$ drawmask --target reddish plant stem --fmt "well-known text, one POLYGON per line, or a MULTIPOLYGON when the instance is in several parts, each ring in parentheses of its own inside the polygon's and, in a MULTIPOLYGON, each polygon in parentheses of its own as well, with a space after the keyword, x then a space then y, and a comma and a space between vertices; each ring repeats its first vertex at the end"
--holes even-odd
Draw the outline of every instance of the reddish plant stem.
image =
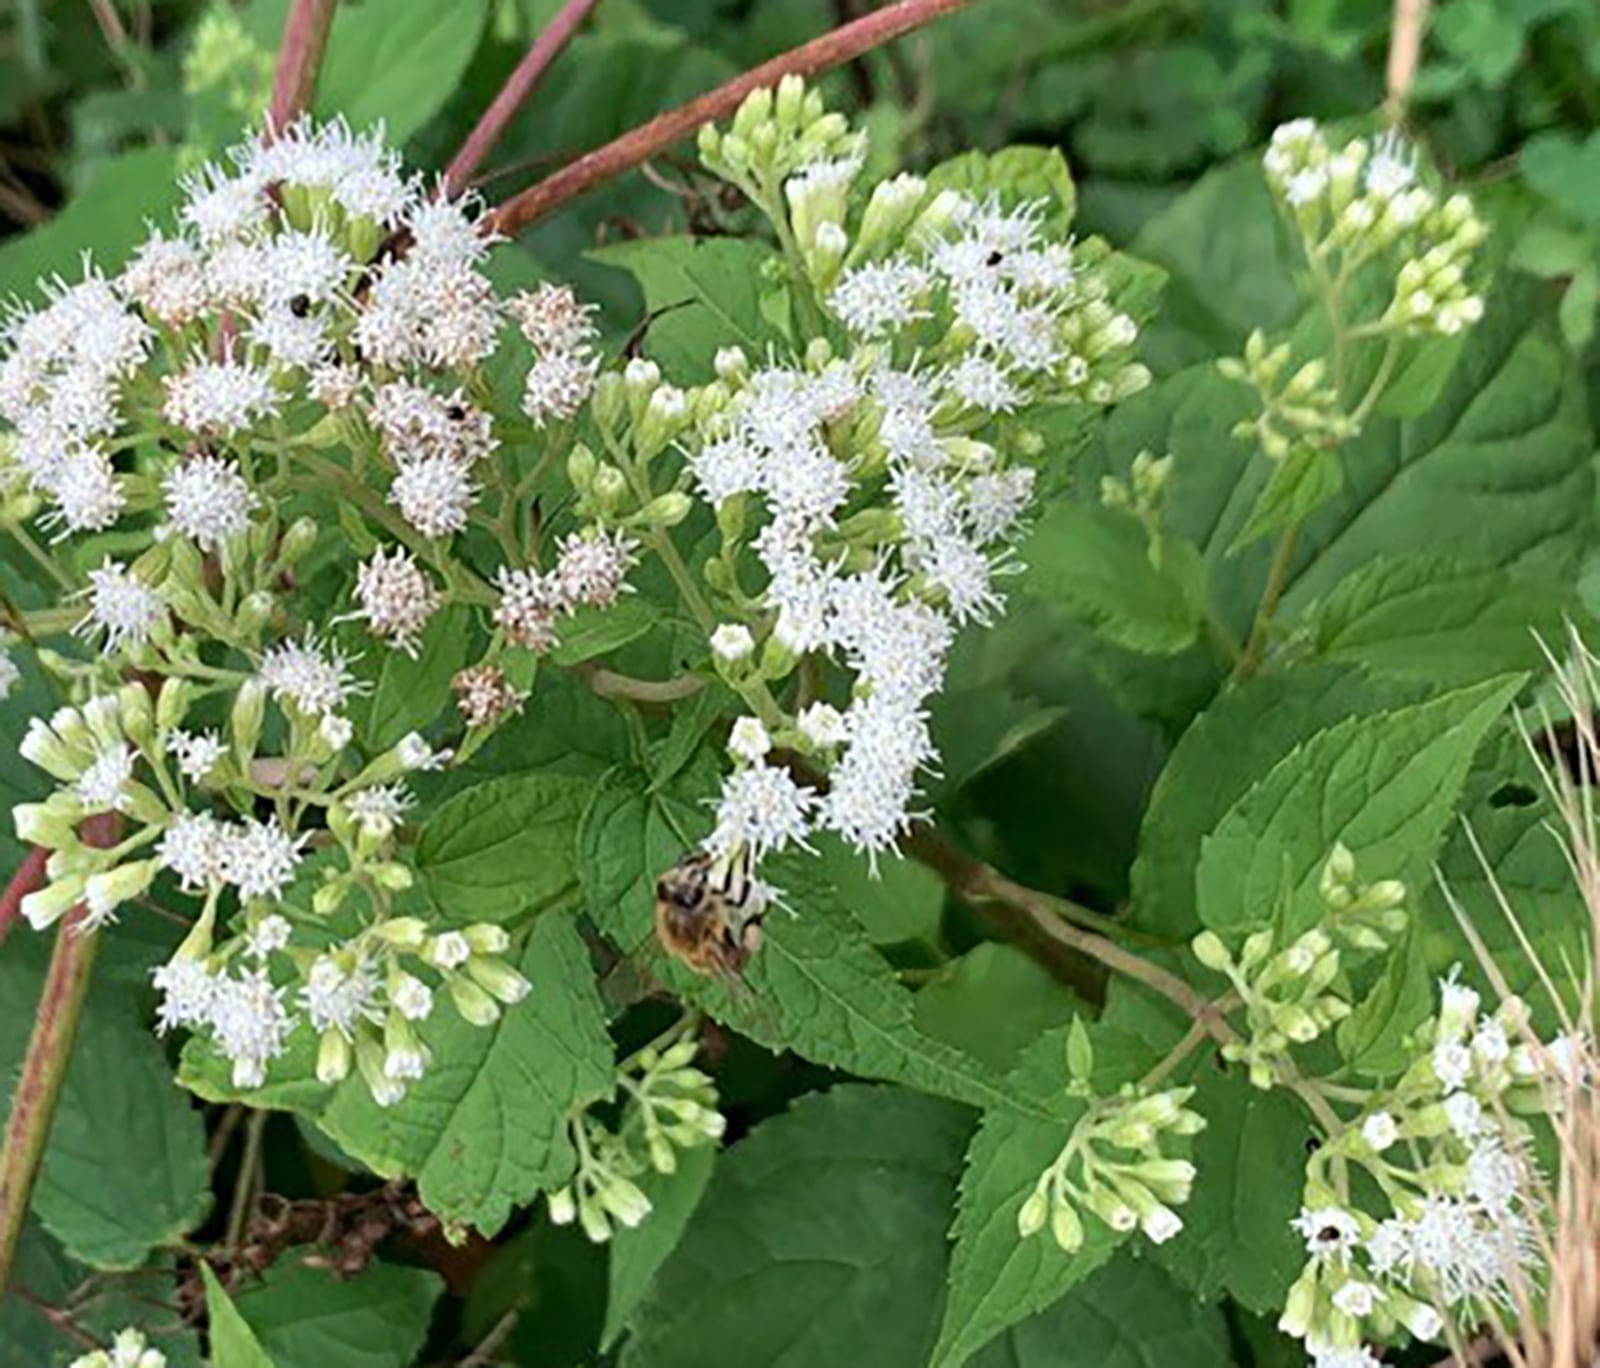
POLYGON ((285 24, 276 67, 269 116, 269 135, 286 127, 309 107, 337 6, 337 0, 293 0, 285 24))
POLYGON ((49 853, 41 848, 35 847, 28 852, 0 896, 0 944, 2 944, 12 924, 19 918, 22 899, 43 886, 45 866, 49 853))
POLYGON ((454 194, 463 190, 505 132, 514 117, 539 83, 554 60, 565 48, 599 0, 566 0, 559 12, 538 35, 501 90, 468 136, 445 172, 445 193, 454 194))
MULTIPOLYGON (((0 1157, 0 1295, 5 1291, 28 1206, 67 1070, 100 936, 77 932, 84 909, 81 904, 61 920, 21 1072, 12 1096, 0 1157)), ((109 813, 87 818, 81 832, 84 843, 103 848, 114 844, 122 828, 119 814, 109 813)))
POLYGON ((871 49, 969 4, 972 0, 899 0, 758 66, 709 93, 664 114, 580 158, 506 202, 487 218, 487 226, 509 237, 546 215, 559 205, 639 165, 706 124, 731 115, 751 91, 776 84, 786 74, 812 76, 853 59, 871 49))

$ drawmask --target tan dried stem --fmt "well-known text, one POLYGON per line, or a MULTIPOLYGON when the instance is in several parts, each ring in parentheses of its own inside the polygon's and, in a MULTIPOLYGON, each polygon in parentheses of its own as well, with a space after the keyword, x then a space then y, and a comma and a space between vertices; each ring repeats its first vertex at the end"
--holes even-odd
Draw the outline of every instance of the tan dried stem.
POLYGON ((544 217, 560 205, 636 167, 707 124, 730 116, 753 90, 773 86, 786 75, 812 76, 852 60, 872 49, 912 31, 941 16, 966 7, 972 0, 899 0, 760 65, 716 89, 658 117, 594 151, 589 152, 500 206, 484 220, 486 228, 511 236, 544 217))
POLYGON ((1432 0, 1394 0, 1393 16, 1386 71, 1386 110, 1391 121, 1397 123, 1402 120, 1419 65, 1423 39, 1432 0))

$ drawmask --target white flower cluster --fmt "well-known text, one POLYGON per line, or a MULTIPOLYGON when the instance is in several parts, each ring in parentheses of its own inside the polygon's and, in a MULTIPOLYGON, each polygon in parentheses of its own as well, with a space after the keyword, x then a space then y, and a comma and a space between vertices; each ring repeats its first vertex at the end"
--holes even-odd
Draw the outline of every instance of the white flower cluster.
POLYGON ((1401 1326, 1421 1340, 1437 1340, 1450 1316, 1469 1327, 1512 1306, 1539 1281, 1542 1202, 1530 1155, 1531 1131, 1520 1117, 1561 1106, 1587 1053, 1568 1037, 1541 1044, 1529 1032, 1527 1010, 1518 998, 1505 999, 1492 1015, 1481 1014, 1478 994, 1453 975, 1440 983, 1440 1010, 1419 1057, 1393 1089, 1374 1100, 1362 1117, 1314 1158, 1306 1208, 1295 1221, 1310 1257, 1286 1304, 1280 1327, 1305 1342, 1318 1368, 1340 1368, 1378 1362, 1363 1341, 1390 1339, 1401 1326), (1364 1167, 1387 1206, 1379 1217, 1351 1205, 1347 1191, 1336 1192, 1324 1174, 1331 1159, 1364 1167))
POLYGON ((851 192, 863 173, 865 140, 793 77, 750 96, 727 131, 702 134, 702 156, 774 217, 810 292, 855 338, 844 355, 817 336, 793 362, 753 366, 736 347, 717 354, 715 383, 684 395, 640 366, 613 397, 603 379, 596 401, 597 417, 626 407, 643 460, 675 437, 686 450, 695 490, 716 515, 724 550, 709 569, 726 598, 710 645, 716 667, 752 707, 731 736, 735 767, 725 783, 708 849, 723 856, 745 848, 758 857, 804 843, 813 829, 833 831, 874 860, 893 848, 914 819, 919 774, 938 762, 927 716, 960 625, 990 623, 1004 604, 998 580, 1018 568, 1009 547, 1033 494, 1039 438, 1014 421, 1036 401, 1112 404, 1146 385, 1149 373, 1130 359, 1137 328, 1114 304, 1095 258, 1049 236, 1046 206, 935 190, 915 176, 898 176, 874 186, 855 215, 851 192), (770 690, 807 656, 830 658, 848 674, 848 698, 811 700, 791 717, 770 690), (811 788, 767 756, 776 747, 797 749, 827 772, 826 788, 811 788), (746 550, 761 584, 754 592, 736 581, 746 550))
POLYGON ((500 570, 497 581, 499 596, 493 619, 509 643, 542 654, 557 645, 559 620, 584 606, 602 609, 612 606, 627 587, 624 579, 636 556, 636 543, 628 534, 594 529, 562 540, 555 565, 548 573, 529 568, 500 570))
POLYGON ((1182 1231, 1183 1222, 1174 1208, 1188 1201, 1196 1171, 1191 1162, 1162 1152, 1173 1138, 1191 1137, 1205 1127, 1205 1118, 1184 1106, 1194 1089, 1186 1087, 1141 1095, 1132 1091, 1090 1105, 1056 1159, 1047 1167, 1017 1214, 1018 1233, 1025 1240, 1049 1225, 1056 1244, 1069 1255, 1082 1246, 1085 1236, 1082 1212, 1087 1211, 1118 1233, 1139 1230, 1154 1243, 1164 1243, 1182 1231))
POLYGON ((649 1046, 618 1066, 618 1084, 628 1100, 615 1130, 607 1128, 585 1112, 571 1123, 580 1164, 572 1183, 548 1194, 550 1219, 559 1226, 577 1221, 591 1242, 608 1241, 616 1223, 630 1229, 639 1225, 652 1211, 652 1203, 634 1179, 648 1170, 667 1175, 677 1171, 677 1151, 717 1143, 727 1129, 712 1078, 693 1065, 699 1042, 690 1034, 680 1034, 674 1039, 649 1046))
POLYGON ((149 1344, 145 1334, 138 1329, 130 1327, 119 1331, 108 1349, 96 1349, 74 1359, 68 1368, 166 1368, 168 1360, 165 1354, 149 1344))
POLYGON ((1346 279, 1370 263, 1380 262, 1393 280, 1392 294, 1378 324, 1404 334, 1455 335, 1481 318, 1484 304, 1468 280, 1473 259, 1487 232, 1467 196, 1458 193, 1443 200, 1418 176, 1415 154, 1392 132, 1372 140, 1354 138, 1335 150, 1314 120, 1298 119, 1278 127, 1263 160, 1268 182, 1291 214, 1316 269, 1346 279))

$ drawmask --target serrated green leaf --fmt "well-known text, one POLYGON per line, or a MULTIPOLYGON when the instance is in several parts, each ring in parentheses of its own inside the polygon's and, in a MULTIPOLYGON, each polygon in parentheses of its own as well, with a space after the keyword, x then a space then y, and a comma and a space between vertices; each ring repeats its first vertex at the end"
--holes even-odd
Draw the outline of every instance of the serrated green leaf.
POLYGON ((566 1124, 573 1110, 610 1094, 613 1086, 612 1051, 585 947, 568 913, 556 909, 537 918, 517 965, 533 989, 491 1028, 470 1027, 444 1001, 418 1029, 436 1063, 397 1105, 379 1108, 358 1077, 331 1088, 316 1083, 314 1039, 304 1027, 294 1035, 289 1052, 273 1064, 266 1088, 242 1093, 231 1086, 227 1066, 208 1043, 192 1039, 184 1049, 180 1079, 206 1099, 303 1112, 350 1155, 383 1177, 415 1176, 421 1198, 434 1214, 493 1235, 506 1223, 515 1207, 568 1180, 576 1163, 566 1124))
POLYGON ((1070 232, 1076 205, 1076 192, 1067 162, 1058 148, 1015 144, 990 153, 972 149, 940 163, 927 172, 927 182, 932 190, 959 190, 980 200, 993 196, 1008 208, 1023 202, 1043 202, 1049 206, 1042 223, 1053 234, 1064 236, 1070 232))
POLYGON ((446 710, 453 676, 466 663, 472 620, 471 611, 455 604, 436 614, 424 630, 415 659, 398 650, 386 650, 371 700, 364 740, 374 751, 391 748, 408 733, 422 727, 446 710))
POLYGON ((1442 555, 1378 559, 1351 574, 1335 588, 1313 618, 1313 650, 1327 659, 1357 663, 1379 671, 1420 676, 1437 686, 1475 682, 1497 673, 1539 667, 1544 660, 1540 642, 1557 640, 1565 622, 1583 615, 1571 587, 1521 577, 1496 568, 1469 565, 1442 555))
POLYGON ((1181 576, 1164 561, 1161 567, 1151 563, 1147 534, 1132 514, 1094 506, 1061 502, 1042 516, 1019 554, 1028 568, 1022 581, 1028 592, 1068 610, 1110 641, 1132 650, 1160 654, 1182 651, 1196 640, 1202 618, 1181 576))
MULTIPOLYGON (((1010 1089, 978 1060, 918 1030, 911 996, 836 895, 817 861, 800 858, 771 860, 763 875, 780 887, 793 915, 779 907, 766 916, 764 943, 739 986, 696 975, 665 954, 651 961, 649 972, 673 992, 764 1045, 864 1076, 885 1079, 978 1106, 1038 1112, 1038 1101, 1010 1089)), ((649 793, 646 777, 620 768, 601 782, 584 817, 579 842, 581 872, 591 918, 626 954, 637 955, 652 942, 653 882, 705 836, 708 813, 702 804, 672 792, 649 793)))
POLYGON ((1184 1368, 1231 1368, 1233 1361, 1227 1322, 1220 1307, 1206 1305, 1186 1295, 1158 1265, 1123 1252, 1045 1310, 1007 1331, 971 1360, 972 1368, 1149 1368, 1157 1363, 1184 1368))
POLYGON ((1195 871, 1203 841, 1237 800, 1292 749, 1348 717, 1368 714, 1423 698, 1427 692, 1419 685, 1374 681, 1354 668, 1315 663, 1281 674, 1260 676, 1220 698, 1191 724, 1173 750, 1151 793, 1140 831, 1137 858, 1132 871, 1133 919, 1142 928, 1177 938, 1188 938, 1200 925, 1195 900, 1195 871))
POLYGON ((1417 1053, 1406 1045, 1409 1036, 1430 1016, 1433 1004, 1433 984, 1413 923, 1405 936, 1388 955, 1384 970, 1370 991, 1360 996, 1351 1015, 1339 1024, 1337 1040, 1342 1056, 1357 1071, 1369 1077, 1384 1078, 1401 1073, 1417 1053))
POLYGON ((918 990, 914 1000, 915 1020, 921 1031, 964 1050, 1002 1072, 1014 1069, 1022 1052, 1042 1034, 1065 1024, 1082 1008, 1082 1002, 1045 967, 1015 946, 986 940, 945 966, 937 976, 918 990))
POLYGON ((579 820, 592 786, 579 778, 562 774, 538 773, 490 779, 454 794, 436 809, 420 832, 414 860, 424 886, 444 917, 458 924, 482 920, 505 921, 549 906, 576 888, 575 844, 579 820))
POLYGON ((570 667, 615 650, 644 635, 662 619, 662 609, 656 605, 636 598, 620 599, 609 608, 601 609, 583 606, 561 622, 559 643, 548 653, 552 663, 564 667, 570 667))
POLYGON ((1200 920, 1217 931, 1236 932, 1268 924, 1278 913, 1286 878, 1288 905, 1282 909, 1288 935, 1307 929, 1323 915, 1316 879, 1336 841, 1350 848, 1365 878, 1399 878, 1415 886, 1425 877, 1458 799, 1475 750, 1520 686, 1521 675, 1447 693, 1421 704, 1348 720, 1320 733, 1288 755, 1238 801, 1204 841, 1196 877, 1200 920))
POLYGON ((609 1243, 609 1283, 601 1348, 608 1351, 628 1328, 658 1269, 678 1244, 707 1187, 719 1152, 711 1145, 679 1152, 677 1172, 667 1176, 650 1169, 636 1181, 653 1204, 649 1218, 636 1228, 617 1227, 609 1243))
POLYGON ((754 362, 784 340, 763 312, 762 297, 770 283, 763 274, 768 263, 777 259, 769 246, 753 239, 726 237, 697 240, 687 237, 657 237, 609 245, 587 253, 591 260, 630 273, 638 282, 652 317, 644 348, 670 378, 684 384, 709 380, 715 355, 719 347, 740 345, 754 362))
POLYGON ((1197 1297, 1208 1302, 1225 1290, 1245 1306, 1262 1314, 1280 1312, 1289 1287, 1305 1262, 1304 1243, 1289 1224, 1299 1209, 1307 1142, 1313 1137, 1305 1112, 1297 1100, 1282 1090, 1261 1091, 1252 1087, 1237 1069, 1224 1073, 1207 1063, 1194 1074, 1199 1089, 1187 1104, 1207 1119, 1207 1128, 1196 1137, 1191 1158, 1197 1169, 1193 1192, 1183 1211, 1184 1228, 1176 1238, 1156 1248, 1155 1258, 1191 1287, 1197 1297))
MULTIPOLYGON (((210 1175, 202 1117, 174 1085, 161 1046, 148 1032, 139 1003, 128 989, 107 979, 91 985, 32 1202, 35 1214, 72 1257, 95 1268, 122 1269, 138 1267, 152 1249, 176 1241, 201 1221, 210 1209, 210 1175)), ((0 958, 0 1076, 7 1096, 17 1075, 33 1021, 51 938, 23 929, 12 933, 0 958)))
POLYGON ((892 1088, 845 1085, 797 1101, 723 1156, 681 1242, 660 1270, 620 1360, 625 1368, 700 1368, 708 1364, 867 1363, 877 1368, 923 1368, 942 1287, 945 1259, 943 1227, 971 1117, 964 1108, 892 1088))
POLYGON ((435 1303, 443 1290, 443 1281, 434 1271, 375 1262, 351 1279, 301 1262, 298 1256, 306 1251, 289 1250, 262 1274, 261 1279, 239 1289, 234 1308, 278 1368, 409 1368, 425 1342, 435 1303))
POLYGON ((1054 1095, 1054 1117, 1036 1118, 986 1111, 966 1153, 948 1278, 949 1290, 938 1340, 930 1361, 932 1368, 955 1368, 1003 1331, 1047 1307, 1105 1263, 1125 1239, 1089 1213, 1082 1213, 1085 1237, 1082 1247, 1069 1255, 1056 1244, 1047 1229, 1024 1240, 1017 1230, 1018 1213, 1046 1168, 1058 1157, 1086 1103, 1065 1095, 1065 1030, 1054 1031, 1036 1041, 1007 1080, 1020 1089, 1054 1095))
POLYGON ((201 1259, 200 1268, 205 1288, 214 1368, 276 1368, 212 1270, 208 1261, 201 1259))

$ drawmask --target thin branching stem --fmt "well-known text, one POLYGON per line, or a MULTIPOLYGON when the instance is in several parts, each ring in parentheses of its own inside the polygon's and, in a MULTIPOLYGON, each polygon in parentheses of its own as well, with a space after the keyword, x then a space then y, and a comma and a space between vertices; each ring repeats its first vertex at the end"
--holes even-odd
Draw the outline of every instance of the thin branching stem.
POLYGON ((0 896, 0 944, 2 944, 12 924, 19 918, 22 899, 44 885, 45 867, 49 852, 36 846, 28 852, 0 896))
POLYGON ((293 0, 285 24, 275 71, 268 126, 273 131, 284 129, 310 107, 338 0, 293 0))
POLYGON ((599 0, 566 0, 562 7, 535 39, 502 88, 466 139, 445 172, 444 180, 446 193, 458 193, 465 189, 557 57, 566 48, 599 0))
POLYGON ((946 14, 968 6, 972 0, 900 0, 755 67, 720 87, 662 115, 574 161, 500 206, 486 221, 487 226, 509 237, 544 217, 560 205, 640 165, 703 126, 731 115, 752 91, 777 84, 787 74, 811 76, 838 66, 946 14))

